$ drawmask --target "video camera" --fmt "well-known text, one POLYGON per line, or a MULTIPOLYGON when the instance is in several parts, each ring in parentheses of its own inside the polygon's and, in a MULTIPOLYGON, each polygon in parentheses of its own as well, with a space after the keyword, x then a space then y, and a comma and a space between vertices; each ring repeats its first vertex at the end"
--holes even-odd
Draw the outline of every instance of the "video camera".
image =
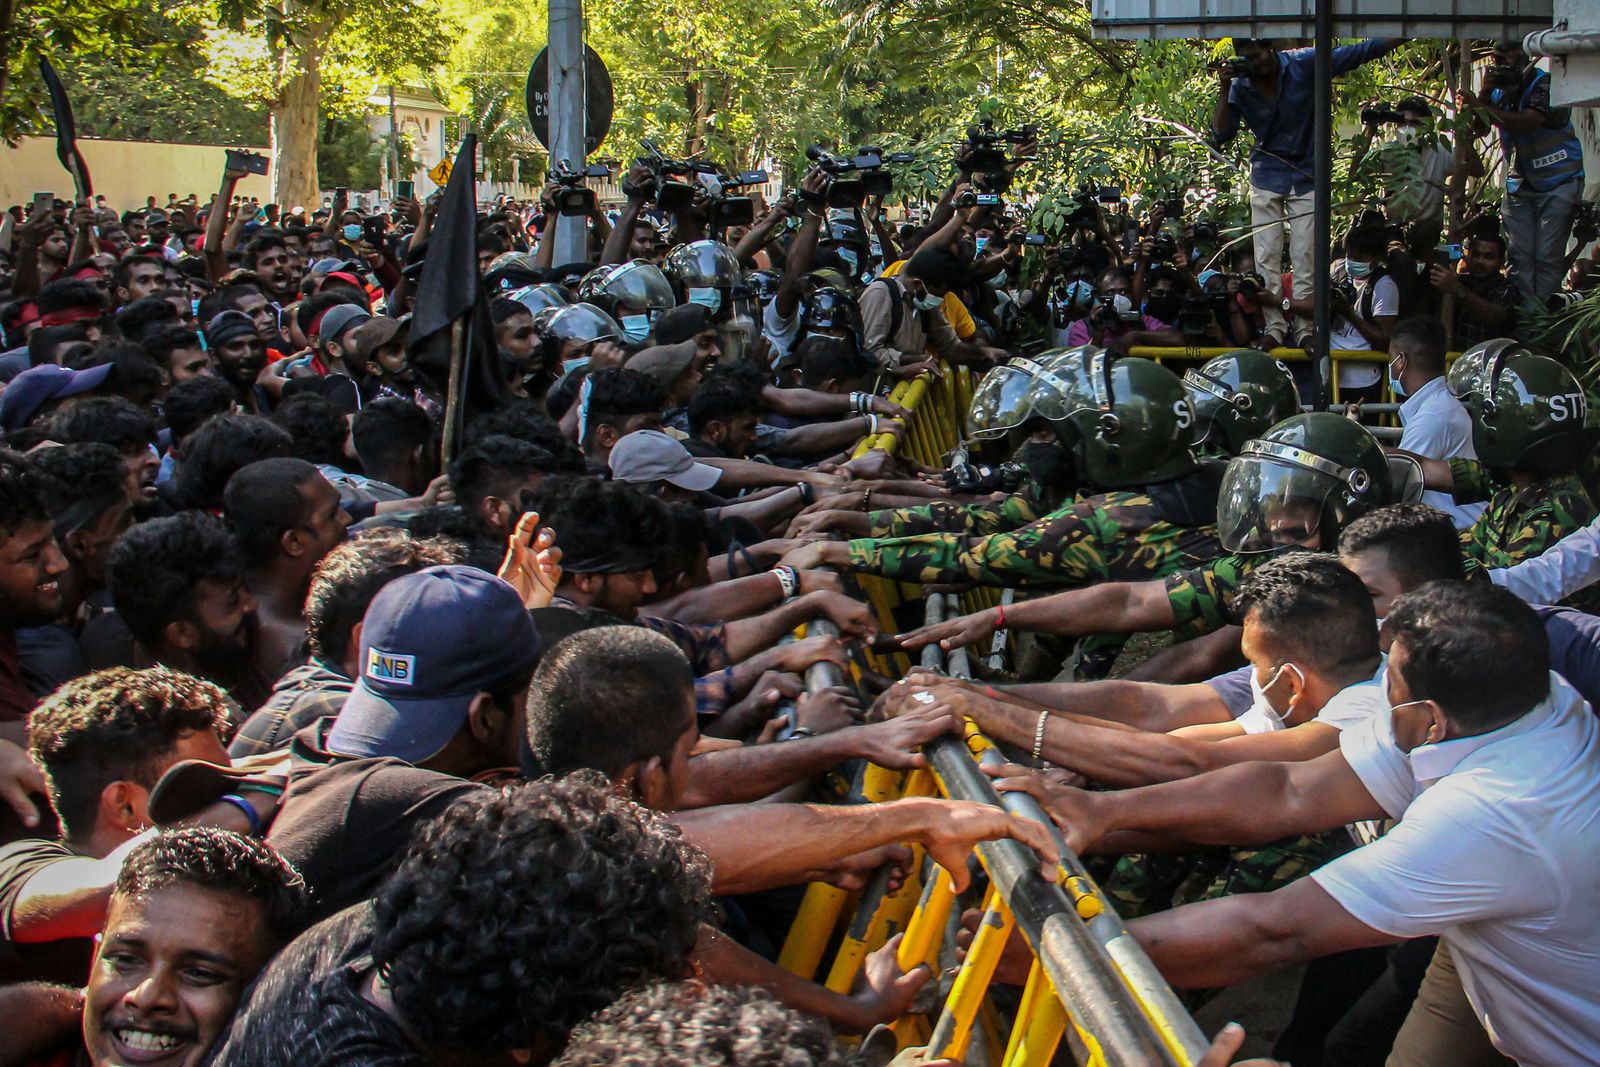
POLYGON ((1151 238, 1152 249, 1151 256, 1152 260, 1165 263, 1171 260, 1177 251, 1176 241, 1169 233, 1159 232, 1151 238))
MULTIPOLYGON (((651 170, 653 177, 653 188, 646 190, 648 199, 653 200, 662 211, 671 213, 686 210, 692 203, 698 186, 682 179, 701 174, 718 174, 717 167, 695 160, 679 160, 666 156, 653 141, 645 140, 641 142, 646 154, 636 159, 637 163, 651 170)), ((622 187, 625 195, 632 195, 640 191, 625 179, 622 187)))
POLYGON ((1370 105, 1362 108, 1360 112, 1360 120, 1365 125, 1392 124, 1404 124, 1407 120, 1405 115, 1399 111, 1397 105, 1393 106, 1384 102, 1375 102, 1370 105))
POLYGON ((558 186, 552 197, 559 214, 564 217, 584 217, 597 210, 598 204, 595 192, 585 184, 587 177, 610 177, 610 171, 605 165, 591 164, 579 170, 574 168, 569 159, 561 159, 550 173, 550 179, 558 186))
POLYGON ((963 165, 973 176, 973 186, 998 194, 1008 190, 1012 181, 1012 175, 1008 166, 1010 160, 1002 145, 1021 145, 1038 140, 1038 126, 1031 124, 1025 124, 1014 129, 1001 131, 995 130, 992 120, 982 119, 967 130, 966 152, 963 165))
POLYGON ((830 180, 824 194, 826 206, 837 208, 859 208, 868 196, 886 196, 892 191, 893 173, 885 169, 885 164, 905 164, 914 162, 915 156, 909 153, 886 153, 878 146, 858 147, 852 156, 841 156, 815 144, 806 149, 806 156, 828 175, 830 180))
POLYGON ((990 206, 998 209, 1003 206, 1002 198, 999 193, 979 192, 969 189, 956 197, 953 203, 956 208, 970 208, 976 206, 990 206))
POLYGON ((1120 200, 1120 190, 1109 187, 1105 190, 1098 189, 1091 183, 1083 183, 1072 198, 1076 208, 1066 218, 1067 226, 1078 229, 1093 229, 1098 227, 1100 220, 1099 205, 1105 191, 1115 192, 1120 200))
POLYGON ((751 197, 739 194, 745 188, 766 183, 769 175, 763 170, 754 170, 731 175, 718 173, 710 180, 717 188, 709 196, 708 220, 711 227, 722 228, 751 225, 754 220, 754 204, 751 197))

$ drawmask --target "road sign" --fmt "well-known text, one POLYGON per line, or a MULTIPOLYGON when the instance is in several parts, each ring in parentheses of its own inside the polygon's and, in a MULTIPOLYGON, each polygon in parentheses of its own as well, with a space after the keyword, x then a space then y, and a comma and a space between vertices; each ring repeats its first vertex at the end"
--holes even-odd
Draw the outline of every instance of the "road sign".
MULTIPOLYGON (((609 71, 597 53, 585 44, 585 142, 587 155, 595 152, 609 131, 614 111, 614 93, 609 71)), ((531 127, 537 139, 548 151, 550 142, 549 129, 549 72, 547 47, 539 53, 530 70, 525 91, 527 111, 531 127)))
POLYGON ((448 159, 443 159, 428 171, 428 175, 435 185, 442 188, 447 184, 452 170, 452 162, 448 159))

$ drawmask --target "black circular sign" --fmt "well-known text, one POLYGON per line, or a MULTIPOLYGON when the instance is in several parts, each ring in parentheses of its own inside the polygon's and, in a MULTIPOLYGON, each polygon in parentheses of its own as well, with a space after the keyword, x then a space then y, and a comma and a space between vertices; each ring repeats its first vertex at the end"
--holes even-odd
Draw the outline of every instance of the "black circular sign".
MULTIPOLYGON (((614 94, 610 74, 603 61, 593 49, 584 45, 586 94, 585 109, 585 136, 586 156, 595 153, 609 131, 614 113, 614 94)), ((539 53, 530 69, 525 92, 527 114, 532 129, 539 142, 549 151, 549 75, 548 52, 547 47, 539 53)))

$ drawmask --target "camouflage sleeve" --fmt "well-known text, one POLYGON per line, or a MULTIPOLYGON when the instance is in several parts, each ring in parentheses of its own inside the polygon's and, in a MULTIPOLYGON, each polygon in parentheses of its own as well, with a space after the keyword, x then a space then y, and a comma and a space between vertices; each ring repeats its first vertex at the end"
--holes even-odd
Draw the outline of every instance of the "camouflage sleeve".
POLYGON ((1175 620, 1174 634, 1183 639, 1199 636, 1219 629, 1231 622, 1231 602, 1241 583, 1255 565, 1251 557, 1223 556, 1199 567, 1176 572, 1165 579, 1166 589, 1175 620))
POLYGON ((979 584, 1004 587, 1083 585, 1109 578, 1109 564, 1119 551, 1123 540, 1137 535, 1125 532, 1118 518, 1120 504, 1142 499, 1124 494, 1099 498, 1097 503, 1081 502, 1015 530, 978 537, 956 534, 931 535, 885 542, 862 540, 850 542, 851 567, 904 581, 932 582, 949 581, 962 577, 979 584))
POLYGON ((1466 534, 1464 563, 1469 576, 1479 569, 1502 568, 1541 555, 1564 537, 1587 524, 1595 515, 1594 505, 1576 477, 1569 477, 1545 486, 1545 492, 1531 507, 1509 508, 1510 514, 1499 513, 1492 505, 1466 534))
POLYGON ((1487 467, 1477 460, 1465 458, 1453 458, 1448 461, 1452 477, 1452 496, 1457 505, 1488 501, 1496 490, 1497 486, 1487 467))
POLYGON ((1010 495, 995 503, 962 504, 941 499, 918 507, 874 511, 870 516, 870 536, 874 538, 904 537, 935 533, 962 533, 980 536, 1013 529, 1036 520, 1040 516, 1032 502, 1020 495, 1010 495))

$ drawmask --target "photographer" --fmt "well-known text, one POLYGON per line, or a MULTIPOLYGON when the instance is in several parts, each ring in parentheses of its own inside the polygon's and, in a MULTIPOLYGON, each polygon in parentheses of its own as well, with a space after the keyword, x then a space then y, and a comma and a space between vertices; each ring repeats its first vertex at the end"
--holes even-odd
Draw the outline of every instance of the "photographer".
MULTIPOLYGON (((1263 305, 1267 330, 1256 346, 1266 350, 1282 345, 1288 334, 1282 311, 1281 265, 1286 224, 1288 228, 1296 299, 1311 300, 1314 290, 1312 113, 1314 89, 1313 68, 1314 50, 1308 47, 1279 53, 1271 39, 1235 39, 1236 60, 1220 67, 1218 89, 1211 122, 1211 135, 1216 144, 1226 143, 1236 136, 1242 122, 1258 138, 1251 152, 1250 204, 1256 262, 1266 278, 1271 296, 1263 305)), ((1399 39, 1374 39, 1332 49, 1332 73, 1345 73, 1400 46, 1399 39)))
POLYGON ((955 363, 969 364, 1004 361, 1009 355, 1003 350, 960 339, 947 320, 942 306, 951 290, 962 284, 968 272, 960 259, 944 249, 923 248, 906 261, 896 276, 880 278, 867 287, 860 295, 864 354, 884 372, 905 380, 936 367, 929 352, 955 363))
POLYGON ((1510 276, 1524 300, 1541 300, 1560 287, 1574 212, 1584 184, 1583 151, 1571 121, 1570 109, 1550 106, 1550 75, 1536 66, 1524 52, 1519 39, 1499 42, 1484 80, 1488 93, 1479 95, 1467 89, 1457 93, 1458 106, 1473 109, 1473 135, 1486 135, 1490 124, 1498 129, 1506 167, 1505 226, 1509 244, 1510 276))
MULTIPOLYGON (((1335 284, 1329 294, 1335 320, 1330 335, 1330 348, 1336 351, 1387 350, 1390 334, 1401 315, 1400 293, 1396 280, 1387 273, 1383 261, 1387 238, 1381 229, 1358 227, 1346 237, 1343 265, 1345 284, 1335 284)), ((1344 400, 1376 400, 1380 395, 1381 369, 1378 363, 1346 363, 1339 368, 1339 383, 1344 400)), ((1313 308, 1291 302, 1298 313, 1310 315, 1313 308)))
POLYGON ((1361 112, 1363 127, 1357 138, 1351 165, 1352 173, 1361 164, 1383 124, 1395 126, 1394 136, 1377 147, 1377 162, 1383 167, 1386 186, 1384 213, 1390 223, 1405 229, 1407 247, 1416 258, 1423 258, 1436 246, 1444 228, 1444 207, 1446 190, 1458 198, 1467 178, 1482 175, 1481 162, 1470 152, 1468 166, 1457 176, 1451 141, 1433 129, 1433 110, 1419 95, 1400 98, 1392 110, 1382 103, 1369 102, 1361 112))
MULTIPOLYGON (((1067 330, 1066 344, 1069 348, 1092 343, 1122 353, 1135 346, 1181 347, 1185 344, 1182 333, 1150 314, 1135 310, 1130 293, 1133 284, 1125 268, 1115 267, 1102 274, 1095 302, 1085 318, 1074 321, 1067 330)), ((1162 280, 1163 297, 1170 297, 1172 281, 1170 274, 1162 280)))

